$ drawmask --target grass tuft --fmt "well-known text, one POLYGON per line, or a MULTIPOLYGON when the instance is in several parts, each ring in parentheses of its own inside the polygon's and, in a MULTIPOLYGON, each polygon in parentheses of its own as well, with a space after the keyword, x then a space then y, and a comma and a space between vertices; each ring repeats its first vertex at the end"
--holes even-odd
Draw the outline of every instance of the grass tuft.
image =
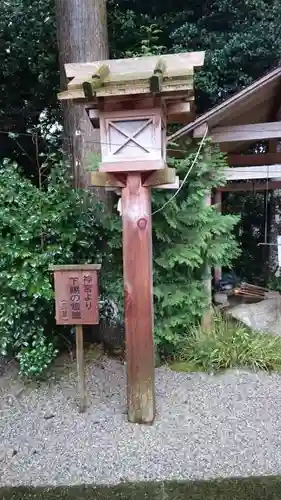
POLYGON ((200 328, 193 330, 182 347, 180 358, 171 365, 172 370, 194 372, 194 371, 215 372, 232 368, 245 368, 253 370, 281 371, 281 337, 271 334, 255 332, 243 325, 230 318, 228 319, 220 315, 216 315, 213 320, 213 326, 212 330, 209 334, 200 328))

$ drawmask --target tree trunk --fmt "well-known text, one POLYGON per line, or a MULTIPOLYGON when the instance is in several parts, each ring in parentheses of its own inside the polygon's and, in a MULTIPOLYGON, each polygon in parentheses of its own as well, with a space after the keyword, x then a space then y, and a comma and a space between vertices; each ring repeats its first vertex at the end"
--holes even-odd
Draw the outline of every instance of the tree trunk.
MULTIPOLYGON (((60 59, 61 81, 61 88, 66 89, 66 78, 64 68, 64 63, 89 62, 108 59, 108 45, 106 0, 56 0, 57 31, 60 59)), ((91 160, 91 155, 100 153, 100 139, 99 130, 94 130, 86 113, 84 104, 73 104, 69 101, 64 101, 63 106, 64 120, 65 150, 71 162, 76 187, 89 187, 90 176, 88 171, 91 160)), ((96 189, 96 196, 106 202, 105 190, 96 189)))

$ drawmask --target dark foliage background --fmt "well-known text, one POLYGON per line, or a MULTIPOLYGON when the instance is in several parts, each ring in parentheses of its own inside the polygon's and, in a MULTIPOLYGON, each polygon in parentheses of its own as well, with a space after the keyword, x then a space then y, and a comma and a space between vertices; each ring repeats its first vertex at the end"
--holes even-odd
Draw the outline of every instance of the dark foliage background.
MULTIPOLYGON (((0 280, 2 290, 0 344, 3 353, 11 351, 19 354, 22 371, 27 374, 41 373, 55 355, 56 342, 53 322, 53 301, 50 277, 47 271, 49 264, 100 259, 103 263, 102 282, 103 294, 121 304, 121 270, 120 223, 119 217, 107 219, 101 206, 89 195, 87 212, 83 209, 84 195, 71 189, 67 166, 62 163, 60 152, 60 111, 56 96, 59 86, 58 60, 54 0, 6 0, 0 4, 0 55, 2 64, 0 90, 0 176, 0 237, 1 241, 0 280), (38 183, 44 166, 45 170, 43 186, 38 183)), ((159 0, 152 3, 145 0, 108 0, 108 10, 111 57, 118 57, 136 54, 206 50, 206 63, 196 76, 196 103, 201 113, 277 65, 281 54, 281 12, 279 0, 216 0, 191 2, 159 0)), ((231 231, 238 219, 229 215, 223 217, 211 208, 204 208, 203 201, 206 191, 221 182, 221 169, 225 164, 221 156, 213 150, 211 160, 207 164, 203 156, 178 198, 154 218, 156 335, 159 348, 164 353, 175 352, 182 336, 187 335, 190 326, 200 319, 204 306, 204 294, 200 285, 206 264, 228 264, 239 253, 231 231)), ((250 228, 261 224, 263 200, 257 197, 239 205, 244 216, 236 235, 248 253, 244 255, 244 269, 253 256, 250 228), (246 221, 249 212, 252 220, 246 221)), ((182 179, 195 153, 191 148, 186 153, 186 159, 175 163, 182 179)), ((160 193, 154 196, 154 207, 160 207, 169 195, 160 193)), ((228 210, 238 205, 236 199, 228 199, 228 210)))

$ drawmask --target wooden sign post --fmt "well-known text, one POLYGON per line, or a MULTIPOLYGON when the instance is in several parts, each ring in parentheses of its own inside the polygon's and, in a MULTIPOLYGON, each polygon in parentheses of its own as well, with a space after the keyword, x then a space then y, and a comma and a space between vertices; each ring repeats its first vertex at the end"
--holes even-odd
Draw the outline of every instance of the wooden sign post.
POLYGON ((100 126, 102 160, 99 166, 99 171, 91 174, 91 185, 121 190, 121 213, 123 221, 123 254, 127 372, 128 418, 130 422, 152 424, 155 414, 154 376, 153 311, 152 252, 151 188, 178 189, 179 182, 174 169, 166 167, 166 123, 191 120, 193 116, 192 112, 193 90, 193 67, 203 66, 204 52, 178 54, 96 62, 83 64, 65 64, 66 77, 70 79, 66 90, 59 95, 59 99, 71 99, 78 102, 86 101, 89 117, 94 127, 100 126))
POLYGON ((79 408, 80 412, 84 412, 86 408, 86 400, 85 377, 84 363, 83 340, 83 330, 82 325, 91 325, 99 323, 98 294, 98 287, 97 272, 101 266, 95 264, 89 265, 76 265, 54 266, 50 269, 54 272, 56 310, 56 323, 59 325, 75 325, 76 333, 76 355, 77 363, 78 385, 79 408))

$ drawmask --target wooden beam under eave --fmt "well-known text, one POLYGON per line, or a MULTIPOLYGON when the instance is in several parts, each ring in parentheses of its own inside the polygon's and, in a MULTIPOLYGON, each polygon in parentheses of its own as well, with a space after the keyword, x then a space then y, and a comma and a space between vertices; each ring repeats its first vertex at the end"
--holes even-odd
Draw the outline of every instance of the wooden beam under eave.
POLYGON ((178 102, 174 103, 171 103, 167 104, 167 115, 177 115, 182 113, 187 114, 185 113, 190 113, 191 109, 191 107, 190 102, 178 102))
POLYGON ((155 187, 157 189, 171 190, 175 190, 179 189, 180 185, 180 181, 178 176, 175 177, 175 182, 171 183, 164 184, 153 186, 151 187, 155 187))
POLYGON ((167 118, 167 123, 170 124, 181 124, 193 121, 195 118, 195 114, 196 113, 192 112, 187 114, 171 115, 168 115, 167 118))
POLYGON ((125 184, 118 179, 113 175, 103 172, 91 172, 91 186, 98 187, 105 187, 120 188, 125 187, 125 184))
POLYGON ((232 182, 226 185, 219 188, 219 191, 224 192, 259 192, 268 190, 281 189, 281 181, 271 181, 271 180, 267 182, 260 182, 258 181, 241 183, 239 182, 232 182))
POLYGON ((154 172, 146 178, 142 185, 146 187, 153 187, 159 185, 168 184, 172 184, 176 182, 176 173, 175 168, 171 168, 167 167, 165 168, 154 172))
MULTIPOLYGON (((152 188, 158 189, 171 190, 175 190, 179 189, 180 183, 179 177, 177 175, 174 183, 164 184, 152 186, 152 188)), ((109 192, 115 192, 119 197, 121 194, 121 188, 111 187, 106 187, 105 190, 109 192)))
POLYGON ((176 103, 171 103, 167 104, 167 122, 168 124, 173 123, 185 123, 189 121, 189 122, 195 119, 195 114, 194 107, 193 105, 192 107, 190 102, 174 102, 176 103))
POLYGON ((224 169, 225 178, 230 181, 241 180, 260 179, 264 179, 281 178, 281 164, 276 164, 274 165, 250 166, 244 167, 240 167, 230 168, 224 169))
MULTIPOLYGON (((228 126, 216 127, 210 130, 210 135, 214 143, 233 142, 255 141, 269 139, 281 138, 281 122, 260 123, 232 126, 228 126)), ((194 132, 193 136, 196 138, 200 138, 204 135, 203 131, 198 127, 194 132)))
POLYGON ((208 130, 208 124, 209 123, 205 122, 194 129, 193 133, 193 137, 196 138, 201 138, 207 134, 208 130))
POLYGON ((281 153, 263 153, 259 154, 230 154, 226 157, 227 163, 228 161, 229 166, 247 166, 251 165, 255 166, 270 165, 281 163, 281 153))

